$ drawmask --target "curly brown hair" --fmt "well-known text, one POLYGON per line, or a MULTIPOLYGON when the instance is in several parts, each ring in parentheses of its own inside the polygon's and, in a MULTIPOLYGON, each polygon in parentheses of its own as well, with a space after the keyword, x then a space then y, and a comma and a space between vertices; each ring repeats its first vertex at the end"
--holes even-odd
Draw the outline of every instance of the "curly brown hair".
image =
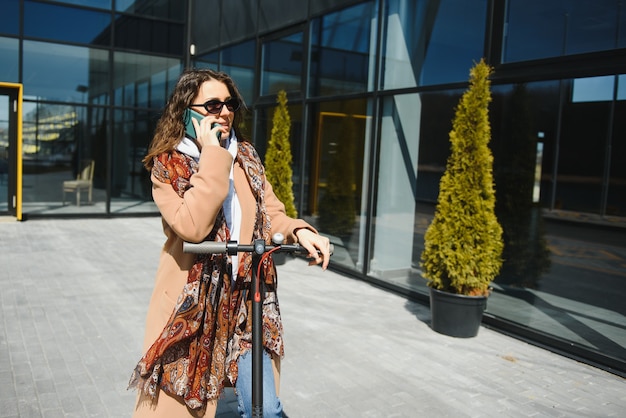
POLYGON ((171 95, 157 124, 154 135, 146 155, 142 161, 146 170, 151 171, 154 158, 164 152, 171 152, 183 139, 185 127, 183 120, 183 114, 198 94, 200 86, 206 81, 215 80, 222 82, 227 86, 231 97, 240 100, 241 106, 235 113, 232 127, 239 135, 239 127, 243 117, 243 113, 247 110, 241 94, 231 77, 227 74, 209 69, 188 69, 182 73, 171 95))

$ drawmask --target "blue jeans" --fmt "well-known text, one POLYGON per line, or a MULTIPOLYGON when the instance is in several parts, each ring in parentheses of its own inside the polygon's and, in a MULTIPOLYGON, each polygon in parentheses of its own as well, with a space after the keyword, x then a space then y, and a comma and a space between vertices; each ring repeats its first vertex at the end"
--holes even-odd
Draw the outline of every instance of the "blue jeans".
MULTIPOLYGON (((238 411, 242 418, 248 418, 252 417, 252 350, 249 350, 238 359, 238 376, 236 384, 236 388, 238 400, 238 411)), ((273 369, 270 356, 267 352, 263 351, 263 417, 282 417, 282 403, 276 394, 273 369)))

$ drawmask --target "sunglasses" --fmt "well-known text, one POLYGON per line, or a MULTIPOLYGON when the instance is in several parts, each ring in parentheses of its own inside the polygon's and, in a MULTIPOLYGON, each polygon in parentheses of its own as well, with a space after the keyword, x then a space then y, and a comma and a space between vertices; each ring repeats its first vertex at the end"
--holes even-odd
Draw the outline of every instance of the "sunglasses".
POLYGON ((231 98, 224 102, 217 100, 213 99, 206 102, 202 104, 191 104, 190 107, 202 107, 210 114, 218 114, 222 112, 224 104, 230 112, 235 112, 240 108, 241 104, 239 100, 235 98, 231 98))

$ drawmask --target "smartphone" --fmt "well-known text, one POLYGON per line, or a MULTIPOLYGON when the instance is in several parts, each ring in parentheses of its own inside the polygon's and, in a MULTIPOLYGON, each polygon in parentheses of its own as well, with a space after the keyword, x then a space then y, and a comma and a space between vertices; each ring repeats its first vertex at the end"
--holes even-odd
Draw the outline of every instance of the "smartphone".
POLYGON ((183 120, 185 124, 185 133, 189 138, 194 139, 197 137, 195 128, 192 121, 194 118, 199 122, 205 117, 192 109, 187 108, 183 115, 183 120))
MULTIPOLYGON (((192 109, 187 108, 183 114, 183 118, 185 125, 185 131, 186 135, 192 139, 196 139, 197 135, 192 120, 194 117, 199 123, 205 116, 197 112, 192 109)), ((218 132, 217 135, 218 140, 222 139, 221 138, 221 132, 218 132)), ((218 125, 217 123, 213 123, 212 128, 218 125)))

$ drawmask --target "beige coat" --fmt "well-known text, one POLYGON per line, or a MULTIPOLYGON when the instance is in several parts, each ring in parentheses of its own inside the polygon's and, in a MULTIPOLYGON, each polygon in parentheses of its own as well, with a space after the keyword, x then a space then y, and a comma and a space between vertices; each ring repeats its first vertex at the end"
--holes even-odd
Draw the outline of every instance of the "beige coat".
MULTIPOLYGON (((189 179, 192 187, 186 191, 182 199, 170 184, 163 183, 152 176, 154 201, 160 210, 166 241, 162 249, 153 292, 148 308, 143 349, 144 354, 161 333, 175 307, 176 301, 187 280, 188 272, 194 261, 194 254, 183 253, 183 241, 200 242, 211 232, 216 217, 228 193, 230 168, 233 163, 233 158, 227 150, 216 146, 207 146, 201 153, 198 172, 189 179)), ((233 174, 235 190, 241 206, 242 220, 240 231, 241 243, 248 244, 252 242, 256 208, 256 202, 243 169, 235 161, 233 174)), ((271 220, 271 235, 277 232, 284 234, 286 243, 296 242, 295 230, 299 228, 314 229, 303 220, 289 218, 285 213, 284 206, 273 192, 271 185, 266 182, 265 193, 265 201, 267 212, 271 220)), ((149 413, 137 414, 134 416, 169 416, 149 413)), ((166 397, 162 393, 160 398, 166 397)))

